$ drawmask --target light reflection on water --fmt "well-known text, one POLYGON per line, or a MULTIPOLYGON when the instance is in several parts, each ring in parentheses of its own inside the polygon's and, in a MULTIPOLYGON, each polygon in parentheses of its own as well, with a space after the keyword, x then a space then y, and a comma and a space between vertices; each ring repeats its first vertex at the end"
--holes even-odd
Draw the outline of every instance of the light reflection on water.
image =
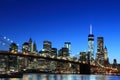
POLYGON ((120 80, 120 76, 114 76, 100 75, 74 75, 70 74, 72 75, 67 74, 69 75, 66 75, 62 74, 64 75, 60 74, 25 74, 24 73, 23 78, 9 78, 11 79, 4 78, 0 78, 0 80, 120 80))

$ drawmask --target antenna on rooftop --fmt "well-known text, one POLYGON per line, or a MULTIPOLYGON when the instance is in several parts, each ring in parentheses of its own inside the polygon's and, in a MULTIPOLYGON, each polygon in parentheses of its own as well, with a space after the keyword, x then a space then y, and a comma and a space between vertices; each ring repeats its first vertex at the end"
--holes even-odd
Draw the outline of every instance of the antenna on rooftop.
POLYGON ((92 34, 92 24, 90 24, 90 34, 92 34))

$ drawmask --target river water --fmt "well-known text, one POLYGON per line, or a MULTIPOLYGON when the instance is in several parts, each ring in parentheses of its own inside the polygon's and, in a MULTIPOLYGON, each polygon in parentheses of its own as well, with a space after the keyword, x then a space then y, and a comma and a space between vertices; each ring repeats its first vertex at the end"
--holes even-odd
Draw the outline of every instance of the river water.
POLYGON ((120 76, 116 76, 106 75, 75 75, 77 74, 74 75, 70 74, 72 75, 68 74, 67 75, 61 74, 25 74, 24 73, 23 78, 12 78, 6 79, 8 78, 4 79, 6 78, 0 78, 0 80, 120 80, 120 76))

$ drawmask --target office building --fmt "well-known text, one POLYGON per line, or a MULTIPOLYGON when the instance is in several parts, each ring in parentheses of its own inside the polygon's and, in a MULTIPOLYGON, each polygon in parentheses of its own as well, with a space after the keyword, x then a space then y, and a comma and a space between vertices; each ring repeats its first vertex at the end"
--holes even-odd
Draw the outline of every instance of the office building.
POLYGON ((57 57, 57 48, 52 48, 51 51, 51 56, 57 57))
POLYGON ((105 46, 104 48, 104 38, 102 37, 98 37, 97 40, 97 48, 96 61, 101 65, 108 66, 109 65, 109 61, 107 47, 105 46))
POLYGON ((25 52, 36 53, 37 51, 36 43, 32 41, 31 37, 28 42, 25 42, 22 46, 22 52, 25 52))
POLYGON ((102 37, 98 37, 97 40, 97 49, 96 60, 100 63, 102 63, 104 59, 104 38, 102 37))
POLYGON ((88 52, 90 52, 90 61, 93 61, 94 59, 94 36, 92 32, 92 25, 90 25, 90 34, 88 36, 88 52))
POLYGON ((22 45, 22 52, 30 52, 29 44, 30 43, 26 42, 22 45))
POLYGON ((71 46, 71 43, 69 42, 65 42, 64 45, 65 48, 68 48, 70 54, 71 48, 70 50, 71 46))
POLYGON ((104 52, 104 60, 107 61, 108 59, 108 54, 107 47, 105 45, 104 52))
POLYGON ((79 61, 83 62, 87 61, 88 56, 87 58, 87 52, 80 52, 80 54, 79 61))
POLYGON ((68 48, 64 47, 62 48, 58 51, 58 56, 67 57, 69 56, 69 52, 68 48))
POLYGON ((9 49, 9 51, 13 53, 17 53, 18 51, 18 47, 15 43, 11 43, 9 49))
POLYGON ((50 41, 43 41, 43 50, 46 51, 51 52, 52 44, 50 41))
POLYGON ((28 44, 29 42, 29 48, 31 53, 36 53, 37 51, 36 43, 32 41, 32 39, 30 37, 28 44))

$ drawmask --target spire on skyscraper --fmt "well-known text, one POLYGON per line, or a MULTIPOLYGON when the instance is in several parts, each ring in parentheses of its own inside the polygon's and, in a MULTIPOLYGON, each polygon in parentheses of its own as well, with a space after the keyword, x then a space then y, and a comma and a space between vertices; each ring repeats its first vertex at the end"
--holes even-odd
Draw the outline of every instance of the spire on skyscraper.
POLYGON ((106 49, 107 49, 106 45, 105 48, 106 49))
POLYGON ((32 42, 32 38, 30 38, 29 41, 30 45, 32 42))
POLYGON ((92 34, 92 24, 90 24, 90 34, 92 34))
POLYGON ((90 60, 92 61, 94 58, 94 35, 92 33, 92 25, 90 23, 90 32, 88 36, 88 52, 90 52, 90 60))

